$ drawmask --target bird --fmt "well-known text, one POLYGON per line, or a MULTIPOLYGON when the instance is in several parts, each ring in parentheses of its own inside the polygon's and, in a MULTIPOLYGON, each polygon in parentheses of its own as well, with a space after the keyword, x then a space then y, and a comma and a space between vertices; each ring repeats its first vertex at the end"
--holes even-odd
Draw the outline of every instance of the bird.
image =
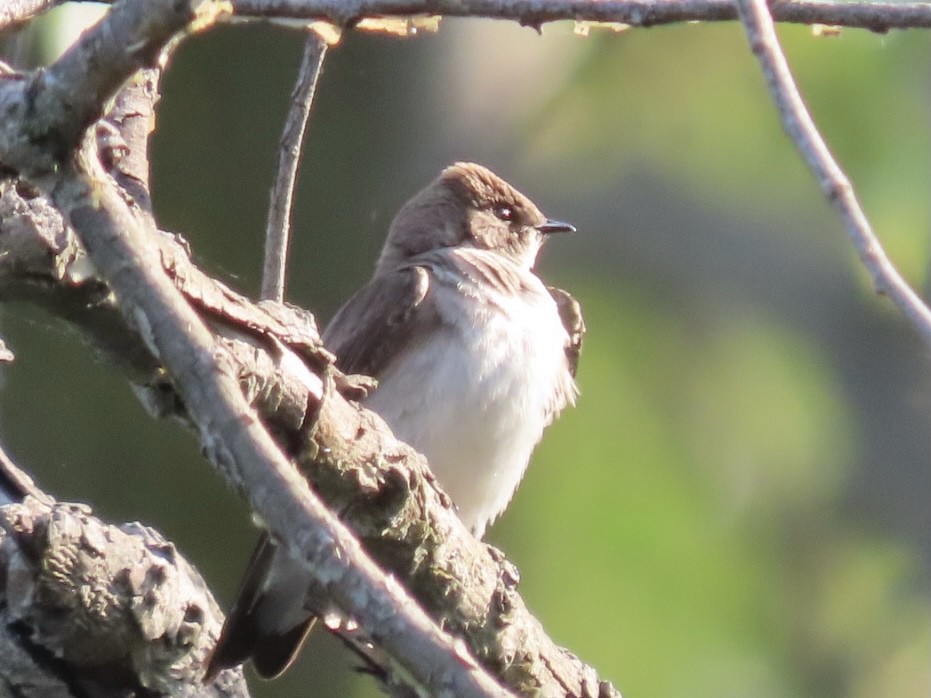
MULTIPOLYGON (((373 376, 378 384, 360 403, 380 415, 396 436, 425 455, 436 480, 451 498, 463 523, 478 539, 510 502, 544 430, 579 394, 574 379, 585 329, 579 305, 566 291, 545 286, 533 269, 542 244, 550 235, 576 232, 572 225, 545 217, 532 201, 492 171, 475 163, 458 162, 442 170, 441 175, 403 205, 393 220, 370 281, 338 310, 321 337, 343 373, 373 376)), ((312 579, 307 571, 263 533, 253 556, 241 589, 206 666, 205 681, 210 682, 221 670, 251 659, 260 678, 275 678, 292 663, 317 617, 304 603, 312 579)))

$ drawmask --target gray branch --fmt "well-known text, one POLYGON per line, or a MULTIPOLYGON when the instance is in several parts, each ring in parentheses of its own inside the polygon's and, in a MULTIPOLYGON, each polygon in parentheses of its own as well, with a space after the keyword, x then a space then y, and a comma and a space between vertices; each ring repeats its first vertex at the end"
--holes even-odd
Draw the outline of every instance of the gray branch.
POLYGON ((276 177, 271 192, 266 234, 261 297, 268 300, 282 301, 284 297, 286 265, 290 234, 293 196, 304 139, 305 132, 327 48, 326 42, 314 30, 308 30, 297 78, 284 128, 280 138, 276 177))
POLYGON ((828 201, 840 217, 863 265, 870 274, 876 292, 890 298, 927 344, 931 345, 931 310, 907 283, 887 256, 858 201, 851 183, 827 147, 801 97, 779 43, 768 7, 764 0, 736 0, 751 48, 760 63, 784 129, 795 145, 806 164, 815 176, 828 201))
POLYGON ((199 683, 202 662, 219 633, 223 616, 201 577, 158 532, 138 524, 109 525, 94 517, 87 506, 58 503, 42 491, 0 450, 0 694, 30 698, 127 698, 138 695, 219 698, 249 698, 241 669, 224 672, 212 687, 199 683))
MULTIPOLYGON (((535 0, 529 2, 525 0, 232 0, 235 15, 284 19, 326 19, 340 26, 351 26, 361 18, 388 15, 408 16, 420 14, 465 17, 483 17, 516 21, 525 26, 539 27, 544 23, 563 20, 618 22, 640 27, 695 21, 730 21, 738 19, 737 8, 731 0, 535 0)), ((818 0, 787 0, 773 3, 772 12, 776 21, 806 24, 823 24, 867 29, 882 33, 895 29, 931 27, 931 6, 925 3, 837 2, 818 0)))
MULTIPOLYGON (((328 20, 339 26, 350 26, 362 18, 393 15, 406 16, 419 14, 492 18, 516 21, 527 26, 539 26, 548 22, 567 20, 618 22, 641 27, 687 22, 733 21, 739 18, 737 6, 729 0, 537 0, 533 2, 515 0, 350 0, 231 0, 235 16, 287 20, 328 20)), ((772 5, 772 18, 778 22, 860 28, 882 33, 895 29, 931 28, 931 7, 926 3, 860 2, 836 2, 824 0, 785 0, 772 5)), ((0 32, 22 24, 38 14, 60 4, 64 0, 6 0, 7 4, 0 7, 0 32)))

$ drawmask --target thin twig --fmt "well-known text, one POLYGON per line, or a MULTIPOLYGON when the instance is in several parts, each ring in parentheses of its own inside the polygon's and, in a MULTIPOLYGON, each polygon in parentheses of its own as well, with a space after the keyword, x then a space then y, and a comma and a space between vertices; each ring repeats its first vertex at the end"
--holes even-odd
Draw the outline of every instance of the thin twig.
POLYGON ((18 467, 0 444, 0 506, 15 502, 20 502, 27 496, 31 496, 46 504, 51 504, 54 500, 37 487, 27 473, 18 467))
POLYGON ((752 51, 758 57, 771 94, 776 104, 783 127, 796 146, 804 160, 815 176, 829 202, 841 218, 851 240, 863 264, 869 273, 877 293, 888 296, 918 331, 926 342, 931 346, 931 311, 907 283, 889 259, 872 229, 857 199, 851 183, 829 151, 801 97, 779 43, 771 16, 765 0, 736 0, 752 51))
POLYGON ((288 248, 289 244, 293 195, 305 132, 321 69, 327 50, 327 44, 314 30, 309 30, 306 38, 298 76, 292 95, 291 102, 279 145, 276 180, 271 191, 267 225, 261 295, 264 300, 283 301, 288 248))

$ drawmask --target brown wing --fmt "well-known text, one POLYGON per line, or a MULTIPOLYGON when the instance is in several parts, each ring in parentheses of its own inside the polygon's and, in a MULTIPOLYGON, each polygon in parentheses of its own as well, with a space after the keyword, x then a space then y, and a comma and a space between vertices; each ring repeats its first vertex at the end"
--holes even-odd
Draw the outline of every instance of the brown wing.
POLYGON ((430 290, 431 276, 427 268, 420 266, 402 268, 377 277, 353 296, 337 313, 324 332, 323 339, 325 346, 337 356, 337 368, 347 373, 372 375, 377 377, 399 352, 406 348, 412 339, 438 322, 438 316, 425 300, 430 290))
MULTIPOLYGON (((353 296, 338 312, 323 335, 326 346, 337 355, 337 367, 347 373, 379 374, 408 343, 413 336, 438 318, 423 302, 429 292, 430 276, 425 267, 412 266, 379 276, 353 296)), ((205 678, 208 683, 222 670, 252 659, 259 675, 270 678, 282 672, 293 660, 314 622, 314 617, 309 611, 305 620, 278 633, 263 631, 270 624, 261 620, 273 608, 280 608, 280 602, 269 602, 270 594, 276 593, 269 584, 269 574, 278 555, 285 555, 263 534, 254 553, 236 601, 227 618, 216 647, 208 661, 205 678)))
POLYGON ((292 627, 281 632, 262 631, 263 600, 268 592, 266 578, 274 563, 276 555, 285 555, 271 541, 267 533, 263 532, 254 551, 235 602, 226 619, 216 645, 207 661, 203 683, 210 684, 220 671, 237 666, 251 658, 259 675, 264 678, 273 678, 283 672, 293 661, 314 624, 315 616, 309 612, 303 621, 292 627))
POLYGON ((556 303, 560 318, 569 336, 569 342, 566 347, 565 351, 571 375, 575 377, 581 353, 583 341, 586 330, 580 304, 567 291, 554 287, 546 287, 556 303))

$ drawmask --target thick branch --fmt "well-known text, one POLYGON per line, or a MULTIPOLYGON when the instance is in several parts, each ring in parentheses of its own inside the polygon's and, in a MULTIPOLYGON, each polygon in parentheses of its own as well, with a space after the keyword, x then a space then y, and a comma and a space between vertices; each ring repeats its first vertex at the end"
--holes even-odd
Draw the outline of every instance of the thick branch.
POLYGON ((170 0, 118 2, 94 28, 87 32, 53 65, 44 72, 35 72, 27 79, 8 79, 0 82, 0 162, 18 171, 39 175, 55 169, 58 163, 76 148, 85 130, 102 116, 104 107, 126 81, 140 69, 155 65, 159 56, 171 39, 193 22, 208 23, 214 21, 222 5, 213 2, 181 3, 170 0))
POLYGON ((148 140, 155 124, 155 107, 159 98, 159 83, 162 72, 160 68, 151 68, 138 71, 121 89, 105 119, 98 124, 98 149, 103 163, 122 189, 132 197, 138 209, 145 214, 151 215, 152 209, 149 193, 149 165, 148 140))
POLYGON ((222 614, 199 575, 159 533, 137 524, 114 527, 94 518, 86 506, 56 503, 33 484, 0 449, 0 530, 0 693, 28 698, 111 698, 134 695, 158 696, 249 697, 241 670, 225 672, 215 686, 205 687, 199 681, 202 662, 219 633, 222 614))
POLYGON ((759 60, 770 91, 778 110, 783 127, 817 180, 829 202, 839 215, 862 262, 869 273, 877 292, 890 298, 927 343, 931 346, 931 311, 907 283, 889 259, 882 247, 856 197, 852 184, 830 152, 805 105, 792 76, 786 59, 780 47, 769 10, 764 0, 737 0, 752 50, 759 60))

